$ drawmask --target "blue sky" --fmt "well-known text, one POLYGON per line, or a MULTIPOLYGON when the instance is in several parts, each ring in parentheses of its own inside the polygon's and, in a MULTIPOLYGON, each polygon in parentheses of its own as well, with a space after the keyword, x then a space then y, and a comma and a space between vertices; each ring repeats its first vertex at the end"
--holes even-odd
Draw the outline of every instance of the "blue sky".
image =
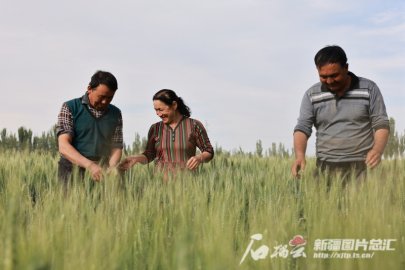
MULTIPOLYGON (((1 73, 0 88, 4 100, 0 109, 0 127, 16 133, 18 127, 25 126, 38 134, 49 129, 56 121, 58 112, 63 101, 83 95, 91 76, 98 69, 111 71, 118 78, 119 88, 113 101, 122 111, 124 120, 124 138, 127 143, 132 141, 136 132, 145 137, 151 124, 159 120, 153 110, 151 98, 158 89, 167 88, 175 90, 192 109, 192 117, 201 120, 207 127, 212 143, 229 150, 240 148, 253 152, 257 140, 261 138, 264 148, 270 147, 272 142, 281 142, 288 147, 292 147, 292 131, 297 119, 301 99, 305 91, 318 80, 313 60, 314 54, 325 45, 338 44, 344 48, 348 56, 350 70, 359 76, 371 79, 378 84, 385 98, 388 114, 396 119, 398 131, 405 131, 405 3, 401 1, 352 1, 306 0, 300 1, 228 0, 118 1, 80 1, 76 0, 62 1, 41 0, 37 1, 5 0, 0 3, 0 69, 1 73)), ((314 141, 311 137, 309 152, 313 151, 314 141)))

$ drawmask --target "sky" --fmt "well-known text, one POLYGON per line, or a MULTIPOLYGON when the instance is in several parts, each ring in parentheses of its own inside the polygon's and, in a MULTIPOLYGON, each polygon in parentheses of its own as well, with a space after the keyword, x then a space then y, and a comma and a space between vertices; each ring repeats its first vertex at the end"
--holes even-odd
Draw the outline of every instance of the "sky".
MULTIPOLYGON (((350 70, 359 76, 369 78, 377 83, 385 99, 388 115, 396 120, 396 129, 403 134, 405 130, 405 11, 405 2, 401 0, 349 0, 334 1, 326 0, 206 0, 202 1, 192 0, 118 0, 110 1, 0 0, 0 89, 3 102, 0 107, 0 128, 16 133, 21 126, 31 129, 36 136, 50 129, 56 122, 58 113, 63 102, 83 95, 92 75, 97 70, 111 71, 118 79, 118 89, 112 103, 121 109, 124 123, 124 139, 127 144, 132 143, 136 133, 146 137, 150 125, 160 120, 153 111, 152 94, 163 88, 174 89, 192 110, 192 117, 199 120, 205 125, 213 145, 231 151, 241 148, 245 151, 255 151, 256 141, 261 140, 265 150, 273 143, 282 143, 288 148, 292 148, 292 134, 298 115, 302 96, 307 89, 319 80, 313 59, 317 51, 327 45, 339 44, 346 52, 350 70)), ((309 141, 308 153, 314 152, 314 134, 309 141)))

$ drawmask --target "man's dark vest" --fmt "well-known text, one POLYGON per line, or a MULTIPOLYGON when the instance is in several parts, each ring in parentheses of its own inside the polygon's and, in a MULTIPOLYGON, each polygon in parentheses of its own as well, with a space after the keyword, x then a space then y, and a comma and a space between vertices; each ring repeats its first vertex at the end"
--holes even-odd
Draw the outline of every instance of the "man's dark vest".
POLYGON ((82 98, 77 98, 66 102, 72 114, 74 135, 72 144, 75 149, 84 156, 95 160, 110 156, 112 148, 112 138, 116 128, 119 123, 120 116, 121 114, 118 108, 110 104, 107 110, 103 116, 96 118, 89 110, 88 105, 82 103, 82 98))

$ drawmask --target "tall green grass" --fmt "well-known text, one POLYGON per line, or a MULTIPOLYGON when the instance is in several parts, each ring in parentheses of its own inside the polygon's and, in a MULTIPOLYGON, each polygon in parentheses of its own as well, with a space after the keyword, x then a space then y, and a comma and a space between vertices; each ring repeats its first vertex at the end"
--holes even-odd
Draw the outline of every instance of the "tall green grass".
POLYGON ((315 181, 312 176, 314 161, 309 159, 308 167, 298 182, 290 176, 291 159, 261 158, 247 155, 217 156, 210 164, 206 164, 196 173, 179 173, 164 182, 164 176, 154 171, 153 166, 136 166, 127 173, 122 181, 116 176, 107 174, 101 183, 94 184, 86 174, 84 181, 77 177, 66 195, 57 180, 57 158, 47 154, 9 152, 0 153, 0 269, 250 269, 405 269, 405 160, 385 161, 376 169, 369 172, 367 181, 363 184, 355 185, 342 189, 336 180, 328 192, 322 179, 315 181), (372 259, 313 259, 315 239, 397 239, 393 246, 396 251, 376 251, 372 259), (302 234, 307 241, 305 248, 306 258, 270 258, 275 246, 288 243, 296 234, 302 234), (250 236, 261 232, 263 240, 254 242, 253 250, 264 244, 270 248, 268 256, 262 260, 254 261, 250 255, 239 265, 241 259, 250 241, 250 236))

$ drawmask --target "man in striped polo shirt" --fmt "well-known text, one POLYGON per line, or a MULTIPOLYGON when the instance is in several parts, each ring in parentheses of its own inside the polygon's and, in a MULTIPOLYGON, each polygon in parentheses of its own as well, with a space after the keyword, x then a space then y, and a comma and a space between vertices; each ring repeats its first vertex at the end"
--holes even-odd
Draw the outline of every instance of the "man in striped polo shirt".
POLYGON ((389 123, 383 98, 378 87, 373 81, 359 77, 349 71, 346 54, 340 46, 327 46, 317 53, 314 60, 318 71, 320 81, 307 90, 302 100, 298 122, 294 129, 294 140, 295 160, 292 167, 292 173, 295 177, 299 176, 299 171, 305 168, 305 155, 308 139, 312 132, 312 126, 316 127, 316 146, 317 166, 321 171, 340 172, 348 177, 352 171, 358 178, 366 172, 367 167, 374 168, 379 164, 389 136, 389 123))

